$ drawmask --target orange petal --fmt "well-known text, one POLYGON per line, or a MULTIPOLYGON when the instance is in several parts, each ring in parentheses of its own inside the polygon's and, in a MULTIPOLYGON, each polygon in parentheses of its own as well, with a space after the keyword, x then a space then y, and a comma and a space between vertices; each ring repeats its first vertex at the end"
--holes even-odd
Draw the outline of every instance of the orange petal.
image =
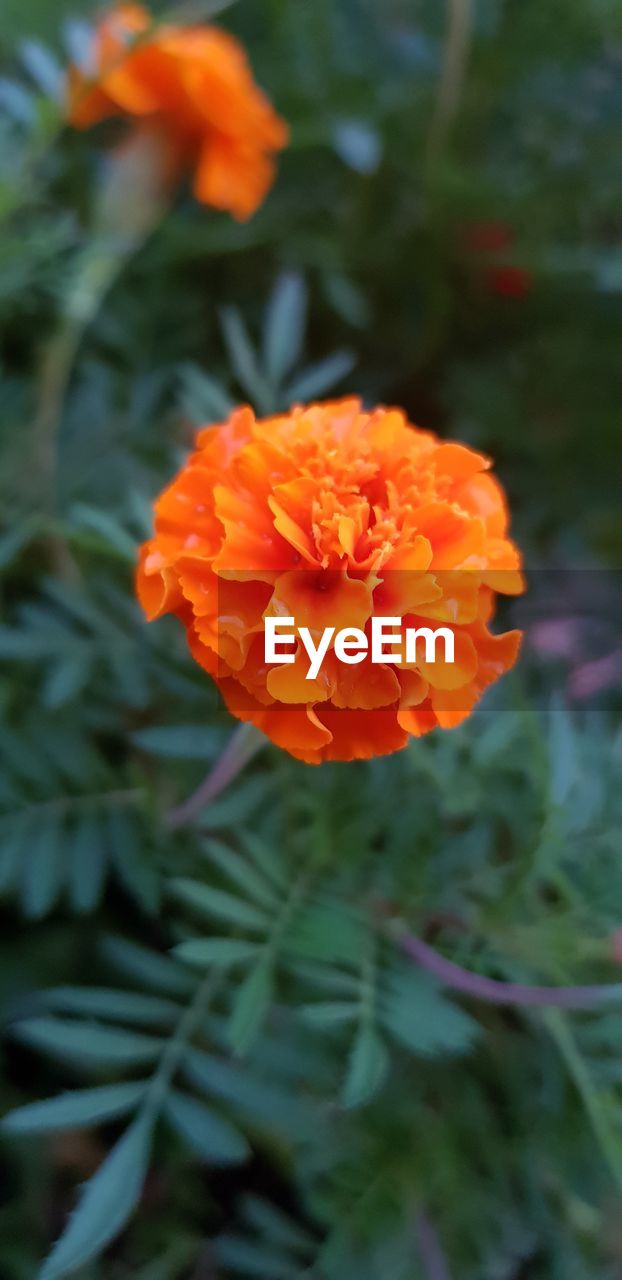
POLYGON ((283 574, 276 583, 269 613, 294 617, 296 626, 307 626, 314 635, 320 634, 328 627, 334 627, 336 631, 345 628, 363 628, 372 611, 372 588, 362 580, 349 578, 346 573, 334 570, 305 570, 301 569, 283 574))
POLYGON ((320 711, 321 720, 330 732, 331 740, 323 750, 323 759, 342 760, 365 759, 393 753, 407 745, 407 732, 399 725, 396 710, 349 710, 333 708, 330 704, 325 704, 320 711))
POLYGON ((418 531, 430 540, 433 550, 432 569, 445 570, 460 567, 471 555, 480 555, 484 545, 485 526, 479 518, 469 518, 447 503, 435 502, 417 509, 415 517, 418 531))
POLYGON ((373 591, 373 602, 374 614, 381 616, 397 616, 401 618, 407 614, 418 610, 424 605, 432 606, 435 601, 441 602, 442 590, 433 574, 408 570, 394 570, 383 566, 381 579, 373 591))
POLYGON ((137 595, 140 603, 147 617, 150 621, 169 611, 175 611, 181 603, 182 595, 176 573, 171 569, 157 567, 157 551, 155 552, 156 566, 150 567, 150 561, 154 556, 154 543, 150 542, 141 547, 135 581, 137 595))
POLYGON ((330 697, 333 683, 332 676, 324 663, 315 679, 307 679, 310 662, 307 654, 302 645, 298 645, 294 663, 275 666, 267 670, 266 685, 268 691, 275 700, 288 704, 295 704, 323 702, 330 697))
POLYGON ((435 640, 435 660, 429 662, 426 657, 424 639, 417 636, 416 651, 417 655, 416 668, 433 689, 442 689, 446 690, 459 689, 473 679, 478 669, 478 652, 472 638, 460 629, 452 629, 454 638, 454 661, 450 662, 445 658, 446 646, 442 637, 435 640))
POLYGON ((331 699, 332 705, 339 708, 360 709, 370 710, 388 706, 397 702, 400 697, 400 687, 396 673, 391 667, 383 664, 373 664, 367 654, 362 663, 354 665, 343 664, 334 659, 335 683, 331 699))
POLYGON ((267 502, 274 516, 274 527, 278 532, 309 564, 314 565, 318 563, 318 558, 313 544, 309 535, 302 526, 295 521, 274 497, 270 497, 267 502))
POLYGON ((399 725, 408 734, 415 737, 420 737, 438 726, 438 720, 430 705, 427 703, 420 707, 400 709, 397 717, 399 725))
POLYGON ((429 691, 429 686, 427 682, 417 671, 409 668, 398 668, 396 672, 400 687, 400 710, 418 706, 427 698, 429 691))
POLYGON ((490 460, 472 449, 457 442, 447 442, 439 445, 433 455, 433 461, 437 472, 448 476, 455 481, 463 481, 478 473, 490 467, 490 460))
POLYGON ((487 531, 491 536, 502 537, 507 529, 508 519, 507 505, 503 491, 495 477, 481 473, 471 477, 453 490, 452 497, 466 512, 479 517, 484 521, 487 531))

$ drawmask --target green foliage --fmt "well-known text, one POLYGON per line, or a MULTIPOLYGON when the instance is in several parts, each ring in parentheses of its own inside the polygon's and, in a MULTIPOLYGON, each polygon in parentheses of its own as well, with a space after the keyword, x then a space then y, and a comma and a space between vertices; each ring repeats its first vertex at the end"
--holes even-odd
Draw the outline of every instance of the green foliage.
POLYGON ((453 1280, 614 1280, 620 1270, 622 1020, 613 1004, 574 1014, 485 1005, 445 989, 402 954, 395 939, 409 928, 465 968, 511 982, 615 982, 622 908, 619 692, 606 684, 589 709, 566 706, 564 657, 550 663, 528 643, 503 709, 493 696, 460 730, 434 735, 392 758, 310 770, 270 747, 187 828, 168 821, 224 750, 232 724, 170 619, 147 628, 131 592, 136 547, 149 534, 152 498, 172 476, 200 423, 220 420, 241 400, 268 414, 315 396, 354 394, 404 406, 413 420, 491 452, 507 489, 528 566, 581 564, 606 584, 614 617, 622 538, 618 486, 621 288, 619 247, 619 6, 598 0, 474 2, 454 116, 438 124, 449 15, 463 6, 366 0, 191 5, 197 18, 214 15, 243 39, 256 75, 292 128, 275 187, 257 216, 242 225, 199 206, 181 189, 158 226, 138 243, 135 202, 119 202, 129 221, 123 245, 102 237, 100 200, 114 124, 82 135, 64 128, 61 78, 68 57, 83 60, 93 5, 7 0, 0 36, 0 910, 0 1006, 3 1021, 0 1270, 4 1279, 175 1280, 211 1273, 223 1280, 428 1280, 416 1232, 422 1208, 435 1226, 453 1280), (495 268, 523 271, 523 297, 497 291, 495 268), (491 223, 508 243, 501 249, 472 246, 491 223))
MULTIPOLYGON (((340 350, 313 364, 294 370, 301 357, 307 318, 308 298, 303 277, 293 273, 283 273, 277 279, 266 307, 263 319, 261 353, 256 350, 239 310, 233 307, 223 309, 220 319, 222 333, 231 368, 243 395, 260 413, 269 414, 288 409, 292 404, 323 397, 347 376, 356 364, 355 356, 348 350, 340 350)), ((226 417, 237 401, 223 384, 192 364, 182 369, 182 404, 191 420, 197 424, 226 417)))
MULTIPOLYGON (((72 1091, 59 1097, 16 1108, 5 1119, 2 1126, 7 1134, 36 1134, 103 1123, 134 1112, 133 1119, 84 1190, 65 1231, 47 1259, 40 1276, 48 1278, 69 1275, 99 1254, 124 1226, 139 1201, 147 1171, 155 1126, 160 1116, 183 1143, 202 1160, 218 1166, 243 1163, 249 1156, 249 1146, 242 1131, 221 1109, 221 1099, 242 1113, 246 1125, 263 1127, 271 1095, 258 1077, 228 1072, 226 1061, 192 1042, 210 1043, 209 1007, 218 987, 211 977, 192 982, 174 962, 112 938, 105 948, 131 976, 165 994, 155 995, 132 990, 85 987, 56 987, 42 994, 43 1006, 71 1017, 37 1015, 17 1019, 11 1032, 20 1042, 66 1064, 73 1072, 118 1073, 153 1066, 153 1074, 143 1079, 72 1091), (209 1103, 173 1083, 179 1075, 209 1099, 209 1103)), ((286 1084, 278 1102, 288 1108, 286 1084)), ((279 1126, 278 1110, 270 1124, 279 1126)))

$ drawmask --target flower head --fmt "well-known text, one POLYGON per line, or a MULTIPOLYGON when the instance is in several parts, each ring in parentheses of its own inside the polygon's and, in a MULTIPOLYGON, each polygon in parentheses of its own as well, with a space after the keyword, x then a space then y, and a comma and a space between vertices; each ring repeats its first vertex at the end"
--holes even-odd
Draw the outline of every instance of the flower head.
POLYGON ((533 287, 533 278, 531 272, 524 268, 509 264, 500 264, 489 267, 485 276, 487 287, 493 292, 502 297, 509 298, 522 298, 529 294, 533 287))
POLYGON ((288 129, 254 81, 243 49, 232 36, 212 26, 177 27, 169 24, 152 27, 152 19, 139 4, 121 4, 104 15, 95 30, 91 73, 72 65, 69 72, 68 119, 76 128, 87 128, 107 117, 121 115, 155 128, 168 147, 167 165, 174 170, 194 169, 194 192, 198 200, 229 212, 242 221, 252 215, 265 197, 274 177, 273 153, 287 144, 288 129))
POLYGON ((155 535, 141 550, 137 581, 138 596, 149 619, 173 611, 184 624, 192 654, 217 683, 232 714, 255 725, 292 754, 313 764, 325 759, 346 760, 390 753, 436 726, 451 728, 466 717, 486 687, 515 663, 520 639, 518 631, 495 636, 488 628, 496 592, 517 593, 523 589, 518 552, 507 537, 507 511, 502 489, 488 473, 489 462, 483 455, 412 426, 399 409, 364 410, 357 398, 293 408, 289 413, 257 421, 249 407, 236 409, 227 422, 200 430, 196 450, 155 504, 155 535), (345 666, 330 647, 317 677, 310 680, 301 645, 288 666, 266 662, 265 618, 290 616, 316 636, 329 626, 370 631, 372 617, 396 617, 411 627, 435 620, 453 633, 455 662, 431 661, 418 649, 413 659, 395 649, 393 659, 373 666, 368 654, 345 666))

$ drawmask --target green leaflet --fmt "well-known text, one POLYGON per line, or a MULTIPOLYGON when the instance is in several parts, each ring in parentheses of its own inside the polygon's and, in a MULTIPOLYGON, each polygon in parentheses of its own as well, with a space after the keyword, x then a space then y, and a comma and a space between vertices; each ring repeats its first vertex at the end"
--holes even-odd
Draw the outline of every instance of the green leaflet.
POLYGON ((274 912, 278 906, 279 897, 263 870, 258 870, 249 858, 241 856, 237 851, 215 838, 205 840, 202 851, 207 859, 217 867, 233 884, 254 901, 259 908, 274 912))
POLYGON ((356 356, 349 349, 336 352, 302 371, 283 392, 283 398, 286 405, 312 400, 323 395, 344 379, 356 364, 356 356))
POLYGON ((202 968, 212 965, 219 966, 227 966, 240 963, 255 957, 258 951, 258 944, 240 939, 221 937, 191 939, 177 945, 174 949, 174 954, 186 963, 202 968))
POLYGON ((300 1011, 301 1015, 309 1025, 320 1028, 329 1028, 333 1026, 339 1026, 356 1019, 357 1015, 357 1007, 354 1001, 319 1001, 312 1004, 302 1005, 300 1011))
POLYGON ((258 1277, 268 1280, 295 1280, 299 1272, 296 1261, 273 1249, 258 1242, 250 1242, 237 1237, 224 1235, 219 1238, 217 1245, 217 1255, 221 1263, 235 1273, 249 1278, 258 1277))
POLYGON ((389 1063, 388 1054, 381 1038, 375 1029, 366 1023, 362 1023, 355 1038, 349 1058, 347 1071, 342 1090, 342 1102, 348 1108, 359 1107, 368 1101, 376 1091, 386 1075, 389 1063))
POLYGON ((210 727, 193 724, 183 725, 156 726, 135 731, 131 736, 132 742, 142 750, 148 753, 165 758, 188 760, 195 759, 205 761, 212 760, 222 746, 223 742, 222 735, 210 727))
POLYGON ((28 918, 37 919, 46 915, 55 903, 59 894, 64 871, 64 854, 61 825, 57 816, 52 815, 46 823, 39 826, 25 845, 22 855, 20 897, 24 913, 28 918))
POLYGON ((164 994, 176 996, 187 996, 194 986, 193 979, 184 968, 169 957, 121 937, 109 935, 104 937, 100 947, 102 957, 115 967, 140 985, 164 994))
POLYGON ((243 1200, 242 1209, 245 1220, 257 1231, 267 1239, 285 1249, 304 1255, 314 1248, 315 1242, 312 1235, 291 1218, 268 1201, 255 1195, 246 1195, 243 1200))
POLYGON ((260 366, 255 349, 252 343, 245 324, 238 310, 232 306, 226 306, 221 313, 221 324, 231 363, 237 377, 245 392, 256 406, 258 411, 268 415, 275 407, 269 384, 260 366))
POLYGON ((5 1132, 18 1135, 54 1131, 70 1128, 79 1128, 115 1119, 131 1110, 140 1102, 146 1087, 143 1082, 130 1082, 72 1091, 38 1102, 19 1107, 8 1113, 0 1124, 5 1132))
POLYGON ((199 426, 209 421, 225 420, 235 406, 235 402, 219 382, 197 366, 192 364, 184 364, 180 371, 180 397, 182 407, 195 425, 199 426))
POLYGON ((139 1065, 155 1061, 161 1052, 162 1040, 135 1032, 93 1023, 83 1023, 52 1018, 40 1017, 25 1019, 13 1025, 12 1034, 16 1039, 54 1058, 98 1070, 103 1066, 128 1066, 139 1065))
POLYGON ((300 356, 303 344, 307 305, 307 294, 304 280, 298 273, 284 273, 277 280, 266 308, 263 330, 263 357, 266 370, 272 382, 278 386, 284 376, 288 374, 300 356))
POLYGON ((255 1040, 268 1013, 274 997, 273 968, 271 958, 266 955, 251 971, 241 984, 234 998, 228 1029, 229 1039, 234 1052, 241 1055, 247 1052, 255 1040))
POLYGON ((94 1176, 88 1183, 66 1228, 41 1269, 39 1280, 56 1280, 75 1271, 100 1253, 121 1230, 130 1217, 139 1199, 146 1174, 150 1155, 152 1132, 152 1119, 148 1113, 143 1113, 133 1123, 109 1154, 94 1176))
POLYGON ((203 1159, 214 1164, 233 1164, 243 1162, 249 1154, 249 1147, 243 1136, 234 1125, 197 1099, 177 1091, 172 1091, 166 1099, 164 1113, 173 1127, 188 1145, 198 1152, 203 1159))
POLYGON ((137 1026, 155 1026, 168 1027, 175 1026, 181 1014, 181 1006, 172 1000, 146 994, 109 988, 83 987, 66 987, 51 988, 42 994, 41 998, 45 1005, 55 1012, 75 1014, 86 1017, 101 1018, 137 1026))
POLYGON ((267 924, 266 916, 254 906, 230 893, 187 878, 177 878, 170 881, 170 888, 175 897, 189 906, 199 914, 220 920, 226 923, 259 932, 265 932, 267 924))
POLYGON ((479 1032, 479 1024, 460 1007, 449 1000, 435 982, 412 967, 391 973, 388 980, 386 994, 381 1004, 381 1016, 383 1024, 393 1037, 413 1052, 426 1056, 444 1053, 460 1053, 468 1050, 479 1032))
POLYGON ((252 1070, 192 1047, 187 1050, 182 1066, 182 1071, 190 1083, 204 1092, 208 1098, 217 1097, 229 1103, 252 1124, 263 1129, 267 1125, 289 1139, 309 1133, 315 1119, 313 1109, 293 1093, 259 1079, 252 1070))
POLYGON ((68 888, 70 903, 76 912, 86 914, 92 911, 100 900, 103 889, 106 871, 107 857, 104 834, 101 822, 95 812, 88 810, 79 816, 70 838, 69 863, 69 881, 68 888))

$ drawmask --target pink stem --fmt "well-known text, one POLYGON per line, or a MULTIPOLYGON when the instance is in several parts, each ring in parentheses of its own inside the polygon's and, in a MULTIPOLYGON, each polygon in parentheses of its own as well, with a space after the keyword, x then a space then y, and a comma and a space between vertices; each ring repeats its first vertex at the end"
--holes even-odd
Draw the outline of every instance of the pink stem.
POLYGON ((169 812, 166 822, 169 829, 174 830, 191 823, 197 815, 221 793, 239 774, 267 740, 252 724, 241 724, 234 732, 216 764, 193 794, 180 805, 169 812))
POLYGON ((417 1216, 415 1225, 421 1263, 426 1280, 451 1280, 450 1275, 439 1238, 435 1228, 425 1209, 421 1208, 417 1216))
POLYGON ((622 1000, 622 983, 578 986, 545 986, 506 982, 473 973, 448 960, 414 934, 402 934, 399 939, 402 949, 418 964, 432 974, 443 984, 472 997, 499 1005, 552 1007, 572 1009, 589 1008, 602 1002, 622 1000))

